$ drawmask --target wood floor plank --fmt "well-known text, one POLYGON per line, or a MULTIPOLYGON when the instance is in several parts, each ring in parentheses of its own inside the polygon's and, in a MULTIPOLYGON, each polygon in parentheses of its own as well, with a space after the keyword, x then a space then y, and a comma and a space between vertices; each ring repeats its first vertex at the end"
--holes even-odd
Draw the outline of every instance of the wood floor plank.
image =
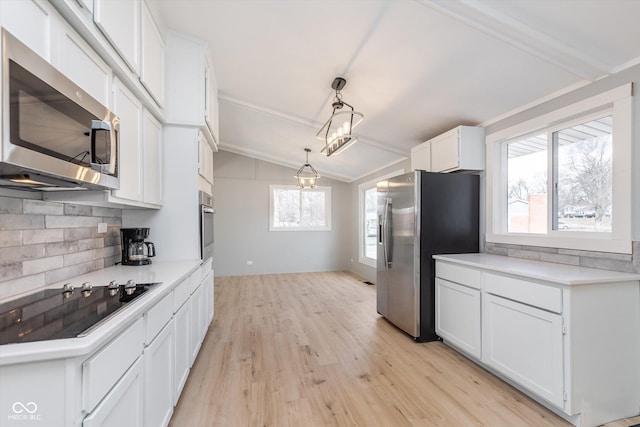
MULTIPOLYGON (((215 318, 207 334, 170 423, 170 427, 259 426, 498 426, 569 426, 567 422, 440 342, 418 344, 376 313, 375 289, 348 273, 328 272, 215 278, 215 318)), ((631 426, 633 420, 610 425, 614 427, 631 426)))

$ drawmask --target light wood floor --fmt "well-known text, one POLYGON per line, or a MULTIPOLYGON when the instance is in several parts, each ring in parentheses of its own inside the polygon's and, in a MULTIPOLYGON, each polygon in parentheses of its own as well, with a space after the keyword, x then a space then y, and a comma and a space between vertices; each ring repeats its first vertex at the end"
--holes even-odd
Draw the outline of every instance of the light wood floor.
MULTIPOLYGON (((170 427, 231 426, 422 426, 568 426, 565 421, 441 343, 416 343, 377 314, 375 306, 375 289, 346 273, 306 273, 215 278, 215 317, 188 380, 171 422, 170 427)), ((614 425, 627 426, 640 422, 639 417, 614 425)))

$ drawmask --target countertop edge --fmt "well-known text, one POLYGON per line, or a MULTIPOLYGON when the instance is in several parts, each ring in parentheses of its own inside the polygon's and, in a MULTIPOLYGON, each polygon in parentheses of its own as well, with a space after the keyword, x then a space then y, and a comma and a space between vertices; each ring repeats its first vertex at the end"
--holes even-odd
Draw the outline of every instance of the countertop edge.
POLYGON ((521 276, 537 280, 568 286, 631 281, 640 281, 640 274, 600 269, 547 262, 482 253, 470 253, 468 254, 453 254, 433 255, 434 259, 483 269, 497 272, 521 276), (535 273, 544 267, 551 274, 543 274, 535 273))
MULTIPOLYGON (((84 337, 0 345, 0 367, 9 365, 39 362, 87 356, 99 349, 143 315, 146 310, 152 306, 171 291, 183 280, 199 268, 202 260, 185 261, 159 262, 155 264, 156 270, 160 270, 166 278, 156 276, 153 281, 160 281, 161 285, 142 296, 115 316, 84 337)), ((131 269, 140 267, 115 266, 78 276, 78 280, 89 280, 93 277, 112 274, 116 276, 122 276, 121 268, 131 269)), ((149 274, 155 276, 155 271, 149 274)))

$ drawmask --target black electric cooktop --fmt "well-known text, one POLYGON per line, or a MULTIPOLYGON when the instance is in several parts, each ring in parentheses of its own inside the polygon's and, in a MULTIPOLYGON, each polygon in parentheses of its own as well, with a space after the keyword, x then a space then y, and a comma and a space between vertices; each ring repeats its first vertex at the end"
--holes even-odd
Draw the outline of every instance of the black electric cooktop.
POLYGON ((102 286, 92 287, 88 285, 74 289, 67 285, 63 288, 42 290, 17 299, 0 304, 0 345, 77 337, 86 335, 92 328, 124 307, 158 283, 136 284, 131 282, 120 285, 113 283, 108 286, 102 286))

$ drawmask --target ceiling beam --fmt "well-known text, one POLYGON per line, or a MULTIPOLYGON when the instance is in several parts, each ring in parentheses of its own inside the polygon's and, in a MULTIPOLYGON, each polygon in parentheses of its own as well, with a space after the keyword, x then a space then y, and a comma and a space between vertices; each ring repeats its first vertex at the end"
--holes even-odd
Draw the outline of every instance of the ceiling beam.
MULTIPOLYGON (((319 129, 325 124, 312 120, 308 120, 298 116, 293 115, 238 99, 231 96, 220 93, 217 99, 230 103, 261 113, 270 115, 277 118, 285 120, 308 127, 313 130, 314 138, 317 129, 319 129)), ((410 156, 410 151, 395 147, 391 145, 380 142, 368 137, 358 134, 358 143, 360 143, 374 147, 387 152, 406 157, 410 156)))
POLYGON ((459 21, 539 58, 547 62, 584 79, 594 81, 614 72, 611 67, 593 58, 586 57, 570 46, 502 13, 478 0, 445 1, 437 0, 416 0, 424 5, 443 13, 459 21))
MULTIPOLYGON (((219 150, 221 150, 249 157, 259 160, 264 161, 286 167, 291 168, 293 171, 292 177, 302 164, 302 161, 295 163, 287 161, 284 161, 280 158, 275 156, 265 155, 265 153, 252 150, 237 145, 225 143, 219 143, 219 150)), ((325 170, 321 170, 321 176, 327 178, 348 183, 353 182, 355 178, 350 176, 328 172, 325 170)))

